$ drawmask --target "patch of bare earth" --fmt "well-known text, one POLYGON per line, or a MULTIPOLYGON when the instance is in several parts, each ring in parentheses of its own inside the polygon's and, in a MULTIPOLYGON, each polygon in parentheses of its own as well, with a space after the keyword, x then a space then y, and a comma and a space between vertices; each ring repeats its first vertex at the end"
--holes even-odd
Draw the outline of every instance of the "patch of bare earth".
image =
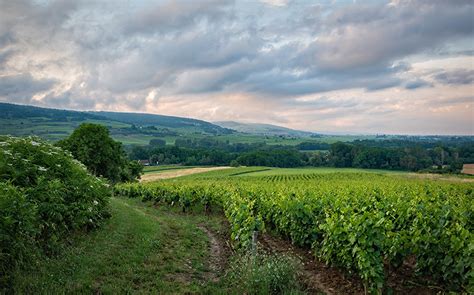
MULTIPOLYGON (((294 246, 289 242, 280 238, 277 238, 268 234, 265 234, 260 237, 260 244, 266 251, 277 254, 286 254, 295 257, 303 263, 302 278, 307 290, 311 294, 317 294, 324 293, 329 295, 342 294, 369 294, 364 288, 363 282, 359 278, 350 275, 343 270, 328 265, 322 261, 315 258, 310 250, 294 246)), ((424 295, 439 294, 443 291, 440 287, 415 283, 420 280, 414 277, 413 266, 404 264, 400 269, 388 269, 387 285, 393 292, 393 294, 405 294, 412 295, 419 294, 424 295)))
POLYGON ((439 180, 453 182, 471 183, 474 182, 474 178, 462 176, 453 176, 440 174, 426 173, 408 173, 406 177, 412 178, 416 178, 434 180, 439 180))
POLYGON ((207 172, 212 171, 226 169, 230 168, 232 167, 223 166, 221 167, 207 167, 197 168, 181 169, 169 171, 153 173, 149 173, 142 175, 140 182, 147 182, 159 180, 164 179, 174 178, 188 175, 207 172))
POLYGON ((317 294, 324 293, 329 295, 336 294, 364 294, 364 289, 361 283, 356 280, 356 279, 344 277, 343 273, 335 268, 330 267, 321 261, 315 260, 310 251, 295 247, 290 243, 284 240, 265 234, 260 237, 260 243, 265 250, 276 254, 285 254, 297 258, 303 264, 302 277, 303 281, 306 286, 308 292, 312 294, 317 294))
POLYGON ((217 282, 220 276, 224 271, 227 264, 230 251, 230 249, 221 237, 216 233, 215 233, 203 224, 198 225, 198 227, 201 230, 208 236, 209 240, 209 253, 210 253, 208 262, 209 268, 209 272, 205 273, 205 278, 210 281, 217 282))

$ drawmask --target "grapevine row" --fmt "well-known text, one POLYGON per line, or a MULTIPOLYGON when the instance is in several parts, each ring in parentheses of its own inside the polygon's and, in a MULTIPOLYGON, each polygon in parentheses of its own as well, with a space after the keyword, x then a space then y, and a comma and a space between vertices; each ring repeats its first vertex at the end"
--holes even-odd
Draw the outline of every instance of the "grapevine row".
POLYGON ((474 261, 474 215, 473 184, 457 184, 437 183, 430 181, 410 180, 372 174, 340 173, 317 176, 317 181, 295 180, 288 182, 268 182, 268 178, 232 180, 233 179, 164 181, 143 186, 135 184, 123 185, 116 188, 117 194, 173 205, 178 204, 185 210, 193 205, 217 206, 223 209, 231 225, 232 238, 239 246, 248 247, 253 230, 272 228, 298 245, 311 247, 315 255, 329 263, 355 272, 374 290, 380 290, 385 280, 385 266, 400 267, 408 258, 415 258, 417 270, 456 287, 472 288, 474 261))

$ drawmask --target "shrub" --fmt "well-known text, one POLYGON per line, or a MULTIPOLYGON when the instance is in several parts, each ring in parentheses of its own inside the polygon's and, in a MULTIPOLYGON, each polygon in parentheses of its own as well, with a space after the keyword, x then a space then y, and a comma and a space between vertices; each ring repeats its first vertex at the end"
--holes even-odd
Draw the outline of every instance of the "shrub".
POLYGON ((16 267, 29 263, 37 254, 51 254, 57 252, 62 242, 74 231, 93 228, 99 226, 102 220, 110 215, 107 207, 110 194, 110 190, 106 182, 89 174, 84 165, 73 159, 70 154, 37 138, 0 137, 0 276, 6 279, 9 271, 16 267))
POLYGON ((25 194, 21 192, 18 188, 9 184, 0 182, 0 275, 0 287, 6 284, 9 279, 8 270, 16 265, 20 265, 29 260, 32 256, 36 255, 35 247, 36 243, 34 237, 38 234, 39 230, 35 225, 38 223, 36 206, 27 201, 25 194))

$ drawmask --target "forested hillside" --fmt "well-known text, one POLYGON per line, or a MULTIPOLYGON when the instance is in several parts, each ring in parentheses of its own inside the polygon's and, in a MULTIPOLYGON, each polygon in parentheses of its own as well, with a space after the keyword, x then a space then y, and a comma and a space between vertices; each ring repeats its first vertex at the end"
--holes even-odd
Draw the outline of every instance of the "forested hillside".
POLYGON ((0 103, 0 134, 21 136, 34 135, 53 141, 63 139, 82 123, 86 122, 102 124, 108 127, 113 137, 125 144, 146 144, 155 137, 167 137, 168 141, 173 142, 178 137, 185 135, 199 136, 208 135, 231 135, 234 131, 200 120, 176 117, 147 114, 103 112, 85 112, 55 109, 5 103, 0 103))

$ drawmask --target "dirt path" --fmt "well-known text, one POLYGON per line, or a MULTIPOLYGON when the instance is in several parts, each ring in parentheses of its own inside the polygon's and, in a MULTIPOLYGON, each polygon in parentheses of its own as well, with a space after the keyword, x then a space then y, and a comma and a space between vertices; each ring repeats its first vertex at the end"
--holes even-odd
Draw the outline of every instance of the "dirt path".
POLYGON ((208 167, 198 168, 180 169, 169 171, 154 173, 149 173, 142 175, 140 182, 148 182, 162 179, 166 179, 179 177, 198 173, 202 173, 217 170, 227 169, 232 167, 225 166, 221 166, 223 167, 208 167))
MULTIPOLYGON (((209 255, 206 262, 210 270, 200 273, 204 282, 212 281, 213 282, 218 282, 225 270, 228 264, 228 259, 231 255, 231 248, 229 243, 226 243, 228 235, 228 226, 224 220, 223 222, 226 226, 220 231, 213 231, 209 226, 204 223, 200 223, 196 226, 209 238, 209 255)), ((120 201, 120 203, 128 207, 138 213, 153 219, 163 226, 169 227, 171 224, 165 224, 161 218, 146 211, 145 208, 141 208, 131 205, 126 202, 120 201)), ((192 272, 184 272, 178 274, 174 273, 166 276, 171 280, 178 281, 182 283, 189 283, 194 280, 192 272)), ((185 217, 186 215, 177 213, 176 216, 180 216, 185 217)), ((191 271, 193 266, 189 265, 191 271)))
POLYGON ((216 282, 219 280, 219 276, 225 268, 227 262, 228 252, 225 245, 219 237, 205 226, 201 224, 197 226, 208 236, 210 243, 210 254, 208 263, 209 263, 210 272, 205 276, 211 281, 216 282))

